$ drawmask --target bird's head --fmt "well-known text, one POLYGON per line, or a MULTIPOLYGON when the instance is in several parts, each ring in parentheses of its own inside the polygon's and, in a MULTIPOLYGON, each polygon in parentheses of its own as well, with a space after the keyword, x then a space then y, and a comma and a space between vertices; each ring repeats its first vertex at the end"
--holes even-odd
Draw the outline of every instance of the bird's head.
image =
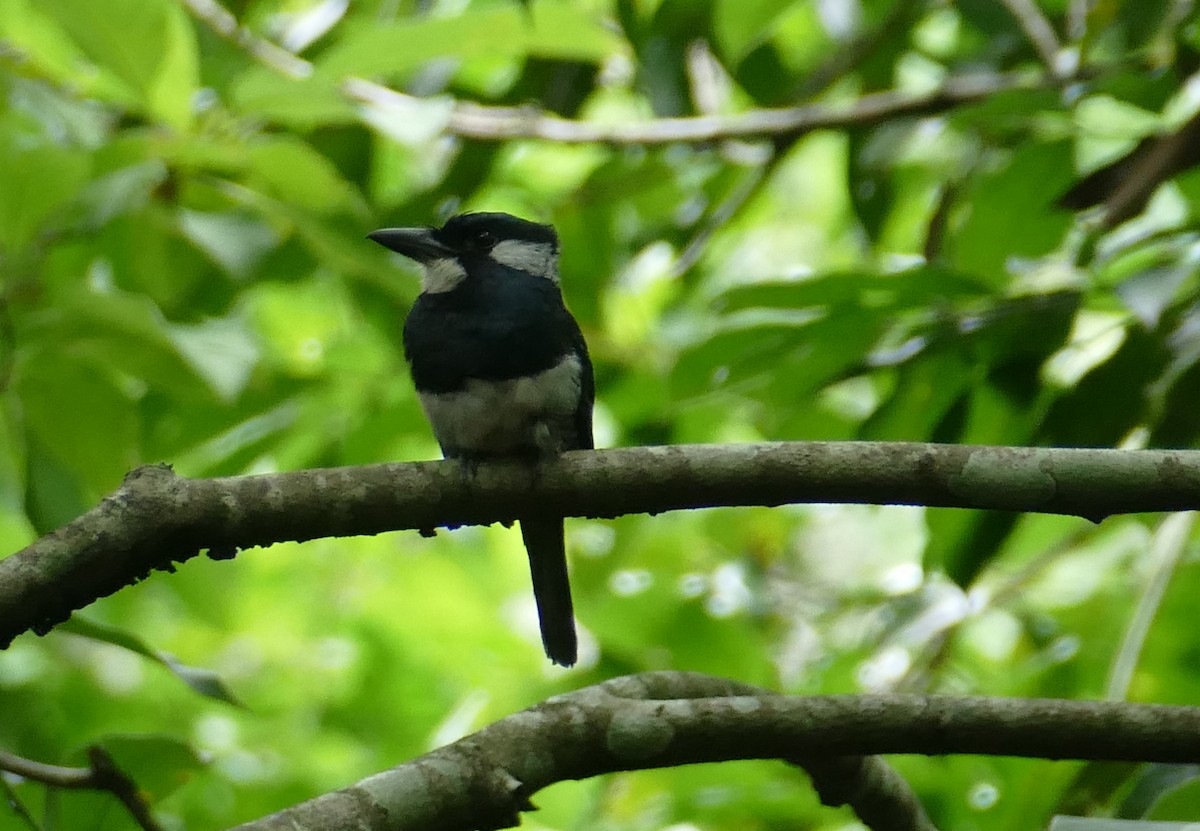
POLYGON ((452 217, 440 228, 422 227, 381 229, 368 234, 370 239, 421 264, 424 269, 422 292, 435 293, 453 290, 473 273, 477 273, 492 262, 558 283, 558 239, 553 227, 528 221, 505 213, 468 213, 452 217))

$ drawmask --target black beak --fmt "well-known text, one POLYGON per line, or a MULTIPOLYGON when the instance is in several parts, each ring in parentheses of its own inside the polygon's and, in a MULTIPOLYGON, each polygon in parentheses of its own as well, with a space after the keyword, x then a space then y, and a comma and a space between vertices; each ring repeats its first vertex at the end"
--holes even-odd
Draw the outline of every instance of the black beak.
POLYGON ((439 259, 454 257, 454 251, 437 240, 433 235, 433 228, 387 228, 374 231, 368 234, 368 238, 389 249, 423 264, 439 259))

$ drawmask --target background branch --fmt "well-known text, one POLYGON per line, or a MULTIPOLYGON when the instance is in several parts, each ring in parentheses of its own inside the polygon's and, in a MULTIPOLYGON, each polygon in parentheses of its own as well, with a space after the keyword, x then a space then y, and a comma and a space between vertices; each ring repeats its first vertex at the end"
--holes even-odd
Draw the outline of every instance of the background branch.
POLYGON ((0 562, 0 645, 28 629, 43 633, 89 602, 206 550, 212 558, 232 557, 239 549, 287 541, 505 521, 532 510, 571 516, 607 517, 719 506, 773 506, 792 503, 866 503, 962 507, 1075 515, 1097 521, 1116 513, 1200 509, 1200 451, 1137 451, 1047 448, 1018 448, 890 442, 794 442, 741 445, 684 445, 572 452, 535 470, 520 464, 486 465, 472 478, 450 462, 401 463, 213 479, 191 479, 174 474, 168 466, 147 466, 130 473, 120 489, 88 513, 0 562))
MULTIPOLYGON (((519 812, 533 809, 530 796, 553 782, 613 772, 742 759, 778 759, 806 766, 847 766, 846 758, 877 753, 983 753, 1054 759, 1065 758, 1178 762, 1200 760, 1200 708, 1106 702, 881 695, 812 697, 786 697, 695 673, 650 673, 616 679, 548 700, 423 757, 345 788, 239 827, 240 831, 271 831, 301 827, 337 827, 353 818, 360 828, 382 831, 511 827, 519 822, 519 812)), ((909 814, 907 828, 931 828, 927 819, 909 814)), ((828 802, 833 789, 825 788, 821 797, 828 802)))
MULTIPOLYGON (((522 138, 537 138, 563 143, 598 143, 614 145, 637 145, 797 136, 813 130, 868 125, 897 117, 937 113, 1011 90, 1034 90, 1054 86, 1060 82, 1053 74, 1009 73, 984 73, 948 79, 932 92, 916 94, 893 90, 865 95, 848 104, 806 104, 794 107, 758 109, 736 114, 654 119, 636 123, 595 123, 550 116, 535 107, 495 107, 459 101, 454 103, 445 130, 460 137, 483 141, 503 141, 522 138)), ((309 78, 315 70, 311 63, 239 25, 230 12, 214 0, 182 0, 190 12, 217 33, 241 46, 255 59, 276 72, 295 79, 309 78)), ((348 98, 375 106, 413 106, 425 101, 363 78, 346 77, 340 87, 348 98)))
POLYGON ((783 108, 767 108, 727 115, 664 118, 641 122, 606 124, 571 120, 545 114, 535 108, 488 107, 462 102, 456 104, 447 129, 460 136, 478 140, 497 141, 533 137, 562 143, 599 143, 617 145, 637 145, 681 142, 690 143, 769 137, 794 137, 814 130, 867 126, 898 117, 933 114, 1012 90, 1036 90, 1052 85, 1052 78, 1021 72, 1007 73, 988 73, 950 78, 932 92, 916 94, 895 90, 867 94, 847 104, 812 103, 783 108))
POLYGON ((121 802, 144 831, 161 831, 161 827, 153 818, 135 783, 119 769, 106 751, 98 746, 92 746, 88 751, 91 767, 70 767, 47 764, 24 758, 0 749, 0 770, 52 787, 73 790, 97 790, 109 792, 121 802))
POLYGON ((1003 4, 1013 16, 1038 54, 1040 59, 1052 76, 1058 76, 1062 74, 1059 68, 1059 55, 1061 46, 1052 26, 1047 18, 1032 0, 1002 0, 1003 4))

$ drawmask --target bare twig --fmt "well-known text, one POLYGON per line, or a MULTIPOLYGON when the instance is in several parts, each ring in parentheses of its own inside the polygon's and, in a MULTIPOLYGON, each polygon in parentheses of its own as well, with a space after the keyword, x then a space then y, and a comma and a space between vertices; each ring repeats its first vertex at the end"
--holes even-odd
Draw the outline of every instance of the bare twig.
MULTIPOLYGON (((800 135, 773 139, 773 148, 764 162, 751 168, 728 196, 715 207, 684 247, 671 268, 672 277, 680 278, 698 262, 711 240, 719 230, 734 219, 745 205, 751 201, 772 178, 774 171, 790 146, 800 135)), ((878 27, 851 40, 805 77, 798 87, 787 97, 792 100, 804 100, 815 96, 852 71, 870 56, 880 44, 921 13, 926 3, 898 0, 886 18, 878 27)), ((697 109, 707 114, 706 110, 698 104, 697 109)))
POLYGON ((238 23, 237 18, 216 0, 180 0, 192 14, 220 35, 241 47, 262 63, 279 72, 292 78, 301 79, 311 76, 313 72, 312 64, 288 50, 264 38, 258 36, 238 23))
POLYGON ((0 749, 0 769, 51 787, 73 790, 96 790, 107 791, 119 799, 144 831, 161 831, 161 827, 153 818, 135 783, 117 767, 106 751, 94 745, 88 751, 91 767, 83 768, 52 765, 30 760, 0 749))
POLYGON ((1129 153, 1087 175, 1068 190, 1057 202, 1060 207, 1077 210, 1098 206, 1103 207, 1099 224, 1103 229, 1111 228, 1140 213, 1161 184, 1183 171, 1200 163, 1200 114, 1196 114, 1178 129, 1170 133, 1146 137, 1129 153))
POLYGON ((1033 0, 1000 0, 1013 16, 1035 49, 1050 75, 1058 77, 1062 74, 1060 67, 1060 58, 1061 46, 1052 26, 1033 0))
POLYGON ((686 51, 686 69, 693 102, 697 111, 706 115, 716 114, 722 111, 729 102, 730 90, 729 80, 719 62, 713 54, 707 41, 703 37, 690 43, 686 51))
POLYGON ((1070 0, 1066 22, 1066 32, 1069 42, 1079 44, 1082 50, 1083 41, 1087 34, 1087 25, 1090 12, 1096 0, 1070 0))
POLYGON ((680 278, 685 274, 699 261, 712 237, 740 211, 743 206, 756 194, 778 164, 780 157, 779 152, 773 152, 771 157, 764 164, 748 169, 741 180, 736 184, 732 190, 710 213, 682 250, 671 266, 670 273, 673 278, 680 278))
POLYGON ((955 181, 946 181, 939 190, 936 205, 927 225, 922 252, 924 259, 928 262, 936 262, 941 255, 946 232, 960 189, 955 181))
POLYGON ((843 105, 811 103, 794 107, 760 109, 732 115, 666 118, 637 123, 604 124, 576 121, 547 115, 534 108, 485 107, 459 102, 450 118, 450 130, 460 136, 482 140, 505 140, 517 138, 537 138, 564 143, 600 143, 616 145, 709 142, 735 138, 790 137, 817 130, 872 125, 894 118, 938 113, 968 103, 979 101, 1005 91, 1041 89, 1053 84, 1046 76, 1017 73, 988 73, 951 78, 932 92, 915 94, 893 90, 869 94, 843 105))
POLYGON ((37 781, 50 786, 67 789, 90 789, 96 787, 94 773, 91 768, 80 768, 52 765, 27 759, 0 749, 0 770, 15 774, 26 779, 37 781))

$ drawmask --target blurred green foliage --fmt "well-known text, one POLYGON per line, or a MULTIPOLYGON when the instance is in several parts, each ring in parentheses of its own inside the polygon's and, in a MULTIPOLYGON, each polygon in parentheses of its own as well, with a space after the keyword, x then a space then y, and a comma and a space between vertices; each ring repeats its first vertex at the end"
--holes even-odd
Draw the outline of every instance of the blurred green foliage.
MULTIPOLYGON (((1015 19, 1000 2, 714 0, 238 0, 229 9, 249 32, 303 54, 305 65, 224 36, 207 3, 158 0, 3 0, 0 12, 0 552, 12 552, 94 505, 136 464, 168 460, 186 475, 207 476, 436 457, 399 351, 400 322, 418 287, 412 268, 362 238, 376 226, 435 223, 457 209, 505 210, 556 224, 562 238, 565 291, 596 359, 600 445, 852 438, 1013 444, 1195 447, 1200 433, 1200 243, 1196 172, 1163 184, 1143 214, 1113 230, 1053 207, 1070 182, 1194 114, 1200 26, 1188 2, 1038 3, 1083 74, 1065 87, 1010 91, 934 114, 908 114, 801 135, 642 146, 457 138, 454 102, 540 107, 561 117, 605 125, 814 102, 837 107, 877 91, 926 92, 949 76, 1045 70, 1015 19)), ((0 747, 40 761, 79 765, 84 747, 99 742, 140 781, 168 828, 210 829, 254 818, 396 764, 554 693, 624 673, 664 667, 706 671, 791 692, 905 691, 1198 701, 1200 644, 1191 600, 1200 592, 1196 542, 1156 547, 1162 517, 1117 517, 1095 527, 1075 519, 903 508, 812 506, 569 522, 583 658, 576 670, 556 671, 542 658, 518 535, 498 528, 281 545, 221 562, 197 559, 89 606, 70 630, 20 638, 0 656, 0 747)), ((981 758, 898 759, 941 828, 1042 828, 1056 810, 1197 819, 1194 771, 981 758)), ((610 776, 547 789, 531 828, 846 828, 849 815, 819 807, 801 774, 777 764, 742 763, 610 776)), ((109 796, 54 792, 9 778, 3 788, 42 829, 128 829, 132 821, 109 796)), ((6 801, 0 829, 30 827, 6 801)))

